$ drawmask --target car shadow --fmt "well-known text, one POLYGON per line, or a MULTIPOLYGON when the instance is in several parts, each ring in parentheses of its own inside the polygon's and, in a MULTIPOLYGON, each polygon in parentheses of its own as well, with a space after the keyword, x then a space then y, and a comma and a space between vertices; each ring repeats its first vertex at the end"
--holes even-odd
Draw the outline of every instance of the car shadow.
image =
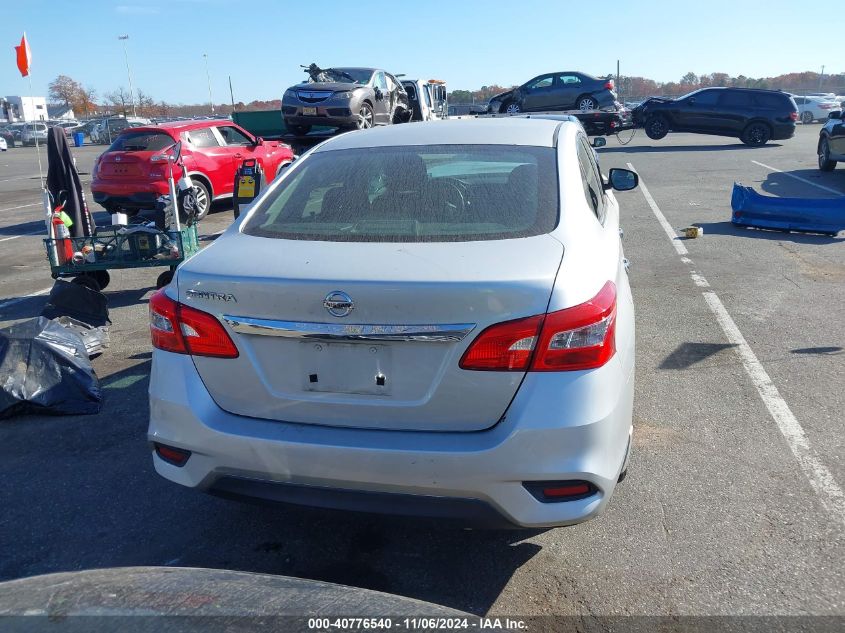
POLYGON ((658 369, 687 369, 726 349, 729 349, 736 346, 733 344, 717 343, 705 343, 685 342, 680 345, 663 360, 658 369))
POLYGON ((631 147, 626 145, 615 147, 604 147, 597 149, 597 153, 660 153, 683 152, 704 152, 737 151, 764 150, 770 148, 782 147, 779 143, 770 143, 761 147, 751 147, 743 144, 738 141, 733 144, 705 145, 660 145, 638 146, 631 147))
MULTIPOLYGON (((781 197, 828 198, 835 198, 838 190, 840 196, 845 196, 845 178, 837 178, 836 172, 830 173, 821 172, 817 169, 798 169, 789 171, 775 172, 770 172, 760 186, 761 190, 768 194, 781 197), (826 186, 827 190, 818 188, 826 186)), ((845 213, 845 199, 843 199, 843 213, 845 213)))
POLYGON ((745 238, 765 239, 779 241, 789 241, 804 244, 815 244, 819 245, 834 244, 845 242, 845 237, 836 237, 798 232, 792 232, 764 229, 738 227, 728 221, 710 223, 696 222, 695 225, 701 227, 704 233, 702 238, 696 239, 706 239, 707 235, 721 235, 745 238))
POLYGON ((262 506, 223 500, 167 481, 155 472, 146 433, 149 419, 148 389, 151 360, 145 353, 118 361, 132 366, 108 373, 115 358, 108 352, 93 362, 102 382, 103 408, 98 415, 64 417, 22 416, 4 420, 0 428, 0 461, 4 483, 4 521, 0 522, 0 580, 89 568, 145 565, 214 568, 292 576, 350 585, 419 599, 482 615, 495 603, 513 575, 543 549, 537 544, 525 541, 541 531, 468 530, 429 520, 319 510, 290 506, 262 506), (37 445, 37 468, 32 460, 37 445))

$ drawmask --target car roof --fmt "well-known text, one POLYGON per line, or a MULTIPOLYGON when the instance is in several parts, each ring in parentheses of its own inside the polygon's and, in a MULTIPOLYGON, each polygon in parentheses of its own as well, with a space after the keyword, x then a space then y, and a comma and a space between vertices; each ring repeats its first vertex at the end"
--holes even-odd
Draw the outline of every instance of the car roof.
POLYGON ((222 124, 233 125, 232 120, 222 118, 220 119, 208 119, 196 120, 172 121, 155 124, 144 125, 143 129, 159 130, 163 129, 178 132, 211 127, 212 126, 222 124))
POLYGON ((346 133, 332 138, 315 148, 315 152, 368 147, 415 145, 486 145, 514 145, 551 147, 555 146, 556 132, 559 127, 580 125, 574 122, 535 118, 474 118, 424 122, 394 125, 346 133))
POLYGON ((381 70, 377 68, 363 67, 338 66, 337 66, 333 66, 326 69, 327 70, 339 70, 343 69, 344 70, 353 70, 366 71, 373 72, 381 70))

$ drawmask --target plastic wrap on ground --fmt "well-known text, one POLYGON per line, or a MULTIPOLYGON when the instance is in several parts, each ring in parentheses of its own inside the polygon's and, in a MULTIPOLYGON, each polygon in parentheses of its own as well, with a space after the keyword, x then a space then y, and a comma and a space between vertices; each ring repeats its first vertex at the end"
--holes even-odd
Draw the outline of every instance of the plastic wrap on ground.
POLYGON ((94 327, 98 327, 110 324, 106 295, 82 285, 62 280, 57 280, 52 288, 47 302, 41 314, 49 319, 53 319, 63 316, 68 316, 94 327))
POLYGON ((40 317, 0 330, 0 419, 26 414, 64 415, 93 414, 100 412, 102 396, 99 381, 89 360, 84 342, 76 333, 44 317, 40 317))
POLYGON ((736 225, 768 229, 821 233, 834 235, 845 228, 845 197, 830 199, 794 198, 766 196, 755 192, 752 187, 744 186, 740 183, 734 183, 731 202, 733 212, 731 222, 736 225))
POLYGON ((52 320, 75 333, 82 339, 89 357, 90 358, 102 353, 104 349, 110 346, 109 327, 105 326, 94 327, 68 316, 62 316, 52 320))

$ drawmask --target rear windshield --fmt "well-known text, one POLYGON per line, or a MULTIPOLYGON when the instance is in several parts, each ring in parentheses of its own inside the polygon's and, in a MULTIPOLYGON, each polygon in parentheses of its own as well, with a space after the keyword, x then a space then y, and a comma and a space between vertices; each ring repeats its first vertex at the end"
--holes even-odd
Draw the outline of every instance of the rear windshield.
POLYGON ((137 132, 129 132, 121 134, 112 144, 107 151, 159 151, 172 146, 175 142, 170 136, 162 132, 139 131, 137 132))
POLYGON ((556 159, 554 148, 493 145, 430 145, 424 146, 367 148, 317 152, 292 169, 283 183, 264 200, 244 225, 243 232, 250 235, 288 239, 327 241, 428 242, 494 240, 533 236, 550 232, 557 225, 558 203, 556 159))

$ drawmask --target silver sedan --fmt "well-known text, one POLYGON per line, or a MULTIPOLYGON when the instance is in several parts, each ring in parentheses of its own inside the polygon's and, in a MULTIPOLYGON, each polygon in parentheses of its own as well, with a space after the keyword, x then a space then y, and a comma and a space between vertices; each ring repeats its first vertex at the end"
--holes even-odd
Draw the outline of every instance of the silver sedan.
POLYGON ((612 191, 636 187, 636 173, 611 169, 605 181, 581 124, 562 116, 419 123, 347 133, 321 144, 294 163, 226 233, 179 268, 172 283, 151 297, 150 311, 153 354, 149 438, 156 471, 177 483, 223 496, 356 510, 456 518, 466 524, 505 524, 529 527, 569 525, 600 513, 625 472, 631 443, 634 372, 634 310, 619 230, 619 207, 612 191))

